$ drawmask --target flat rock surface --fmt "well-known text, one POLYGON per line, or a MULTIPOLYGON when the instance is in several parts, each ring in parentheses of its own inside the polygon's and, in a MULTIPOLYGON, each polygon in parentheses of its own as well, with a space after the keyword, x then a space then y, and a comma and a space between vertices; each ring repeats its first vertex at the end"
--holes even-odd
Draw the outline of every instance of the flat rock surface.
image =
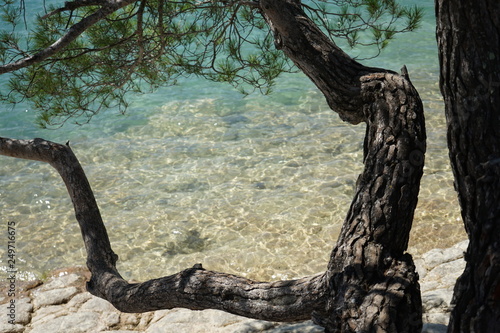
MULTIPOLYGON (((0 323, 0 333, 56 333, 60 332, 71 333, 105 332, 122 333, 142 332, 147 333, 173 332, 178 333, 255 333, 259 332, 270 333, 319 333, 325 330, 309 321, 290 324, 286 324, 250 319, 215 310, 194 311, 183 309, 163 310, 140 314, 121 313, 106 301, 91 295, 85 289, 85 282, 89 277, 89 273, 83 266, 57 271, 46 281, 37 281, 23 282, 20 288, 20 296, 16 301, 16 325, 9 324, 4 318, 0 323)), ((463 257, 468 242, 464 241, 448 249, 434 249, 415 260, 420 277, 424 315, 424 322, 423 333, 441 333, 446 331, 450 311, 453 288, 456 280, 466 266, 463 257)), ((0 296, 0 307, 5 308, 10 300, 5 297, 3 292, 0 296)))

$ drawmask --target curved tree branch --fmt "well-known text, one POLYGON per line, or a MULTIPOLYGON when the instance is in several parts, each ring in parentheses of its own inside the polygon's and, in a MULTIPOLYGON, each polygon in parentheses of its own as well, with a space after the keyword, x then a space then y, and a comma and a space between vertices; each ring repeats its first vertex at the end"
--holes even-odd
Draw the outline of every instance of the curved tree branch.
POLYGON ((284 52, 316 85, 323 93, 330 107, 344 120, 354 124, 367 121, 362 111, 364 102, 361 97, 361 86, 360 77, 372 73, 395 73, 389 70, 367 67, 359 63, 346 54, 311 21, 303 11, 301 2, 297 0, 260 0, 261 11, 275 36, 275 45, 284 52))
POLYGON ((15 62, 0 66, 0 74, 11 72, 39 63, 53 55, 59 52, 59 51, 67 46, 89 28, 112 13, 139 0, 119 0, 113 1, 109 0, 107 1, 99 1, 99 3, 103 3, 102 7, 94 13, 82 19, 82 20, 70 27, 67 33, 55 42, 46 48, 30 56, 15 62))
POLYGON ((244 316, 260 319, 278 321, 294 321, 310 319, 312 312, 325 306, 325 291, 324 274, 312 276, 296 280, 269 282, 258 282, 232 275, 204 270, 200 264, 173 275, 140 283, 130 284, 121 277, 116 268, 117 255, 112 251, 108 236, 90 185, 79 162, 69 146, 38 139, 28 141, 0 138, 0 155, 39 161, 48 163, 58 171, 65 183, 73 203, 75 212, 83 237, 87 253, 87 266, 92 274, 91 279, 87 284, 87 288, 92 294, 107 300, 123 312, 142 312, 179 307, 195 310, 208 309, 217 309, 244 316))

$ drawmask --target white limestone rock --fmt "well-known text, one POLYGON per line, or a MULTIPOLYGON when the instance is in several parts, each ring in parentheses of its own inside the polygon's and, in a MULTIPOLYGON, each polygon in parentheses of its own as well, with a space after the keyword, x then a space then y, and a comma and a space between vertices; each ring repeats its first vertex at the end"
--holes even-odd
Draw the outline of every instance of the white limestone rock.
POLYGON ((94 312, 79 312, 65 315, 48 320, 35 326, 32 330, 28 330, 27 333, 41 333, 56 332, 75 333, 98 332, 108 328, 100 321, 99 314, 94 312))
POLYGON ((38 290, 32 294, 34 295, 33 303, 35 308, 39 308, 45 306, 51 305, 55 305, 65 303, 71 299, 71 297, 77 294, 79 290, 75 287, 69 287, 63 288, 50 290, 42 291, 38 290))
POLYGON ((444 249, 433 249, 429 251, 422 255, 422 258, 425 264, 425 269, 430 270, 437 266, 463 257, 463 253, 464 253, 468 245, 468 240, 456 244, 450 248, 444 249))
POLYGON ((19 333, 24 332, 24 326, 20 324, 11 324, 2 321, 1 323, 0 321, 0 333, 19 333))
POLYGON ((37 289, 40 291, 44 291, 65 288, 77 282, 80 278, 80 276, 74 273, 68 274, 61 273, 61 275, 59 276, 52 277, 49 282, 44 283, 40 288, 37 289))

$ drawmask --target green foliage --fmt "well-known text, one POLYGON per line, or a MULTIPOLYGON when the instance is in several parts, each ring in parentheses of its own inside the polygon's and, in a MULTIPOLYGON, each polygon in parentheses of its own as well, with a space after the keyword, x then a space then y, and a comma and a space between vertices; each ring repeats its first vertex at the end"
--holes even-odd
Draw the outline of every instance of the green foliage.
POLYGON ((345 39, 351 48, 358 47, 365 47, 369 51, 370 55, 363 58, 369 58, 378 56, 383 48, 387 46, 389 41, 398 33, 407 32, 417 29, 422 19, 423 14, 421 9, 415 6, 411 7, 406 7, 401 5, 395 0, 339 0, 335 1, 323 0, 303 1, 309 15, 315 22, 318 26, 322 27, 323 31, 335 40, 341 39, 345 39))
MULTIPOLYGON (((246 94, 256 89, 264 93, 270 92, 277 77, 282 73, 294 69, 281 52, 275 49, 273 36, 256 7, 240 1, 189 1, 141 0, 113 13, 94 25, 62 51, 40 63, 12 73, 8 91, 1 96, 4 102, 14 102, 27 98, 39 112, 39 126, 60 125, 69 118, 85 122, 103 108, 117 108, 123 111, 128 107, 125 97, 128 92, 146 92, 161 86, 174 84, 180 76, 195 75, 219 82, 227 82, 246 94)), ((422 13, 416 8, 402 8, 393 0, 345 0, 328 1, 312 0, 302 2, 309 16, 333 38, 344 37, 350 46, 373 45, 380 51, 396 33, 416 29, 422 13)), ((9 0, 2 0, 1 24, 10 28, 0 28, 0 60, 5 64, 16 61, 47 47, 66 34, 71 26, 100 9, 95 5, 60 11, 55 7, 47 7, 48 15, 37 19, 35 28, 28 33, 16 27, 24 20, 22 7, 9 0)))

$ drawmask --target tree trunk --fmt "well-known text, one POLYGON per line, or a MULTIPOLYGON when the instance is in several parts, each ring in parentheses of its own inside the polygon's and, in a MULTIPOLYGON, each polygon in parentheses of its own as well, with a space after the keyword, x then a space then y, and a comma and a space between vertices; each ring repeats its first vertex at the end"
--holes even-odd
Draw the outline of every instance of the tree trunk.
POLYGON ((365 122, 364 162, 365 168, 358 180, 355 195, 337 243, 332 252, 328 269, 325 273, 297 280, 264 283, 206 270, 198 264, 177 274, 137 284, 130 284, 122 279, 115 266, 117 257, 113 252, 90 186, 78 161, 69 147, 38 139, 27 141, 0 138, 0 154, 21 158, 33 159, 49 163, 57 169, 67 186, 82 233, 88 256, 87 264, 92 274, 87 287, 92 294, 108 300, 122 312, 140 312, 181 307, 192 309, 218 309, 249 317, 277 321, 293 321, 311 318, 330 332, 421 332, 421 304, 418 278, 411 256, 405 253, 417 200, 425 153, 425 130, 422 103, 404 68, 403 76, 387 70, 366 67, 351 59, 320 31, 306 16, 298 0, 260 0, 261 11, 274 33, 276 43, 313 81, 324 94, 329 104, 343 119, 355 124, 365 122))
POLYGON ((445 109, 448 126, 448 140, 449 152, 464 223, 470 242, 465 257, 467 262, 465 271, 456 283, 453 301, 454 306, 448 332, 496 332, 500 326, 500 127, 500 2, 496 0, 466 0, 462 1, 436 0, 437 32, 441 70, 440 86, 445 102, 445 109))
POLYGON ((300 1, 290 0, 261 0, 262 11, 275 36, 276 43, 317 86, 324 94, 330 107, 344 119, 352 123, 366 122, 367 126, 364 148, 365 154, 364 158, 365 168, 358 180, 356 193, 336 246, 332 253, 327 273, 329 297, 324 311, 315 315, 316 322, 325 327, 327 332, 421 332, 421 303, 418 279, 411 256, 404 253, 407 246, 423 168, 425 148, 425 130, 422 104, 405 71, 403 77, 387 70, 366 67, 356 62, 341 50, 310 21, 300 7, 300 1))

